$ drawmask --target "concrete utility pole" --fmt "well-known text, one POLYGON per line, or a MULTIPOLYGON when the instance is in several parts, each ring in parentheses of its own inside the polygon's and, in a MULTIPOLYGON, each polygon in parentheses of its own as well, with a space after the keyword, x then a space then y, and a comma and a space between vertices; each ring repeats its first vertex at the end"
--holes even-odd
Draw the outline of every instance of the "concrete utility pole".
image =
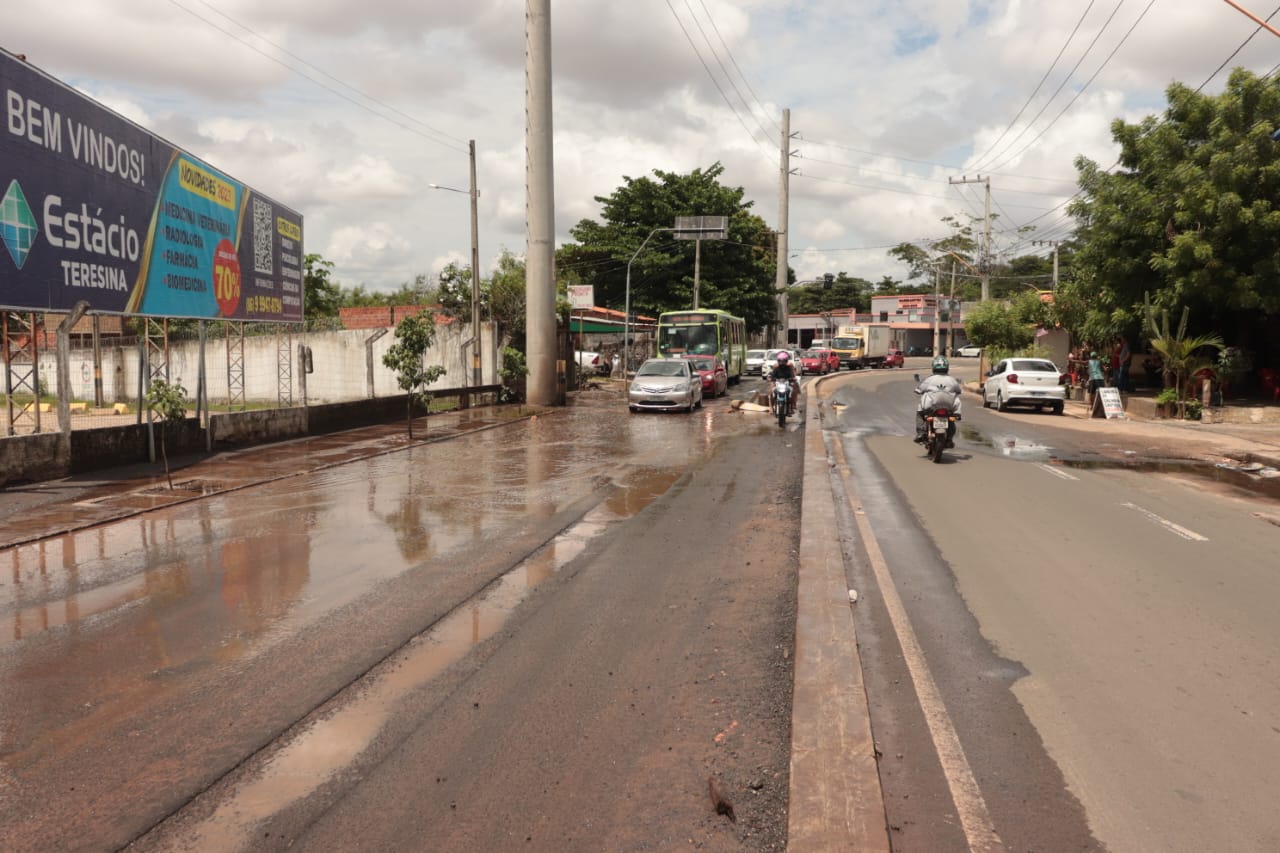
POLYGON ((482 385, 482 359, 479 287, 478 216, 478 201, 479 195, 476 178, 476 157, 475 140, 469 140, 470 168, 470 207, 471 229, 471 302, 472 332, 472 385, 477 386, 482 385))
POLYGON ((554 259, 554 166, 552 132, 551 50, 550 0, 526 0, 526 179, 527 183, 526 256, 526 326, 528 379, 526 400, 533 405, 552 405, 558 402, 554 259))
POLYGON ((991 201, 990 178, 979 176, 971 179, 964 175, 960 179, 950 178, 949 183, 954 184, 984 183, 985 189, 984 222, 982 252, 979 267, 981 286, 981 301, 987 301, 990 297, 990 289, 989 285, 990 273, 991 229, 991 201))
POLYGON ((788 254, 789 204, 789 179, 791 172, 789 165, 791 133, 790 128, 790 108, 783 110, 781 132, 779 207, 775 285, 782 338, 778 345, 785 347, 788 343, 789 322, 787 292, 789 268, 788 254))
POLYGON ((1031 243, 1036 246, 1047 245, 1052 246, 1053 250, 1053 259, 1052 290, 1056 291, 1059 283, 1059 266, 1058 247, 1061 241, 1051 240, 1036 240, 1031 243))

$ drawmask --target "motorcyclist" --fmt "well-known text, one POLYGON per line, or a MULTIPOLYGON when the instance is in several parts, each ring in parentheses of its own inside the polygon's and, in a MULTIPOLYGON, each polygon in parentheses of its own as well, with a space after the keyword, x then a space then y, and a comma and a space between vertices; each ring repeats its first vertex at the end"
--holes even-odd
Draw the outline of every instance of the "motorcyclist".
MULTIPOLYGON (((926 427, 925 414, 946 406, 959 419, 961 411, 962 384, 956 378, 949 376, 949 363, 945 357, 940 355, 932 361, 932 374, 919 382, 915 390, 920 399, 917 410, 915 443, 925 443, 926 427)), ((955 422, 948 422, 947 447, 953 446, 955 422)))
POLYGON ((798 398, 799 384, 797 379, 795 367, 792 363, 788 352, 784 350, 777 353, 776 362, 772 369, 770 378, 774 381, 781 379, 788 379, 791 390, 789 398, 789 412, 794 412, 798 398))

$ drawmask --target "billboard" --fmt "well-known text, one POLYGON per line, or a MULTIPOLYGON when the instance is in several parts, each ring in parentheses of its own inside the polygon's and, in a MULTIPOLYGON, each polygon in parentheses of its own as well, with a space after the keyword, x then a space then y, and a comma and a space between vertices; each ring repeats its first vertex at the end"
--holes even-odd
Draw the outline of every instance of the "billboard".
POLYGON ((9 54, 0 51, 0 94, 3 98, 0 135, 0 308, 37 311, 67 311, 84 299, 93 312, 189 318, 300 322, 303 311, 302 217, 9 54))

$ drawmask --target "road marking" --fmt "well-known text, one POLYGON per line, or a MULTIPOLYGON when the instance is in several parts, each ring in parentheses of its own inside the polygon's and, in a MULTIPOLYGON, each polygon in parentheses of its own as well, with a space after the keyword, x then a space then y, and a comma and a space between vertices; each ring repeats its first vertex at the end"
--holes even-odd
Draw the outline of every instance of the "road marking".
POLYGON ((1080 479, 1079 478, 1065 471, 1047 464, 1040 463, 1038 467, 1053 475, 1066 480, 1077 481, 1080 479))
POLYGON ((977 853, 1004 851, 1004 846, 994 827, 980 790, 908 618, 866 514, 857 495, 841 440, 835 438, 836 463, 853 507, 853 513, 891 621, 903 651, 903 655, 950 790, 970 851, 977 853))
POLYGON ((1195 541, 1209 541, 1207 537, 1183 527, 1146 509, 1131 503, 1120 504, 1124 507, 1136 510, 1154 522, 1168 530, 1185 539, 1195 541))

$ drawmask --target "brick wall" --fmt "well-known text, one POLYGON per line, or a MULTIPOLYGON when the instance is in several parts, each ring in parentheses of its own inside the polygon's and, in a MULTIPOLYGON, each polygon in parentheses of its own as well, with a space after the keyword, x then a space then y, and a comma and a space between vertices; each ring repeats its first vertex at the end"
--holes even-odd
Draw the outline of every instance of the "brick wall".
MULTIPOLYGON (((339 317, 345 329, 367 329, 393 327, 406 317, 417 316, 425 311, 438 312, 440 305, 423 306, 419 305, 411 306, 377 306, 339 309, 339 317)), ((446 325, 455 322, 455 318, 445 316, 436 312, 434 316, 436 325, 446 325)))

